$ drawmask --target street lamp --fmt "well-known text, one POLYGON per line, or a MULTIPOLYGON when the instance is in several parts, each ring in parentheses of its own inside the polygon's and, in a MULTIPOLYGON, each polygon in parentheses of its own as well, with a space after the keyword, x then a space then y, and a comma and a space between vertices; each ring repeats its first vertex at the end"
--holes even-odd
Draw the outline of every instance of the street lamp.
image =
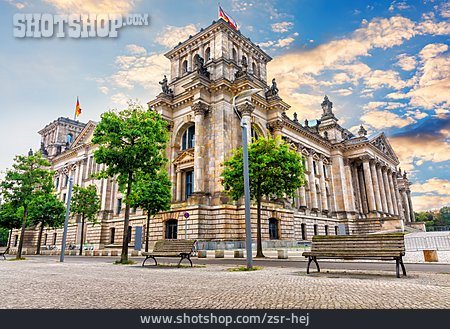
POLYGON ((250 193, 249 180, 248 157, 248 137, 247 133, 248 127, 248 123, 242 118, 237 109, 236 104, 236 100, 244 98, 260 92, 263 89, 248 89, 241 92, 234 96, 232 100, 232 105, 233 109, 237 115, 240 120, 240 125, 242 129, 243 155, 244 183, 245 211, 246 242, 246 250, 247 268, 252 268, 252 245, 251 230, 250 207, 250 193))
MULTIPOLYGON (((67 234, 70 211, 71 198, 73 183, 73 176, 72 174, 69 176, 68 173, 63 173, 68 177, 69 177, 69 185, 68 189, 67 202, 65 218, 63 236, 61 248, 60 258, 60 262, 64 262, 64 256, 66 245, 67 234)), ((66 166, 69 167, 73 165, 73 163, 66 166)), ((79 247, 82 248, 82 246, 79 247)))

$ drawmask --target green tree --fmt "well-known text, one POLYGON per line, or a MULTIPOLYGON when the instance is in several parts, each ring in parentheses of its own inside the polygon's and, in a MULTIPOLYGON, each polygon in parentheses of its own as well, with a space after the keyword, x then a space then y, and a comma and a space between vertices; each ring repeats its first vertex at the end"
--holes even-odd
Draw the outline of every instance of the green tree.
MULTIPOLYGON (((279 139, 274 139, 270 137, 256 139, 250 144, 248 154, 249 162, 250 198, 256 201, 257 207, 257 257, 264 257, 262 249, 261 220, 261 202, 263 197, 271 197, 276 196, 280 198, 284 197, 285 195, 294 197, 297 189, 304 185, 304 169, 301 155, 290 149, 288 145, 279 139)), ((243 162, 243 150, 239 147, 233 154, 224 164, 223 179, 224 190, 236 201, 244 195, 243 162)))
POLYGON ((97 221, 97 214, 100 209, 100 199, 97 193, 95 185, 91 185, 87 187, 81 187, 75 186, 73 190, 73 195, 71 201, 71 210, 70 208, 72 214, 81 216, 82 225, 81 234, 80 248, 79 255, 82 255, 83 247, 84 231, 85 219, 95 224, 97 221))
POLYGON ((11 242, 12 230, 20 227, 21 223, 20 211, 18 211, 17 207, 13 203, 9 202, 0 205, 0 226, 3 234, 1 243, 8 243, 8 248, 11 242))
POLYGON ((158 172, 166 161, 165 151, 168 138, 167 123, 153 110, 145 111, 141 105, 130 103, 127 109, 117 113, 112 111, 102 114, 101 119, 94 132, 92 142, 100 147, 95 151, 94 156, 97 163, 106 164, 108 168, 98 174, 99 178, 113 177, 118 181, 119 189, 125 196, 124 200, 126 204, 124 220, 123 241, 120 261, 125 264, 128 260, 128 243, 127 234, 129 222, 130 204, 133 185, 138 175, 144 175, 158 172))
POLYGON ((166 171, 162 170, 155 174, 151 173, 149 174, 137 175, 136 179, 133 184, 132 193, 130 197, 130 205, 144 209, 147 213, 146 235, 145 246, 145 251, 148 251, 149 241, 149 230, 150 218, 161 211, 169 210, 172 196, 171 189, 171 182, 166 171))
POLYGON ((41 193, 37 194, 35 198, 31 202, 29 206, 28 216, 32 224, 36 225, 40 225, 38 238, 37 245, 37 249, 36 253, 40 255, 40 250, 42 238, 43 231, 45 227, 54 227, 52 228, 60 227, 64 222, 65 207, 63 202, 57 199, 57 197, 50 191, 44 191, 47 193, 41 193))
POLYGON ((28 156, 15 156, 14 163, 12 169, 8 169, 4 179, 0 184, 1 193, 6 202, 11 202, 19 208, 23 209, 22 221, 20 238, 17 253, 17 259, 21 259, 25 230, 29 223, 28 214, 30 204, 39 194, 49 192, 53 187, 53 180, 52 182, 53 173, 49 168, 51 164, 48 160, 43 157, 41 153, 32 154, 31 151, 28 156))

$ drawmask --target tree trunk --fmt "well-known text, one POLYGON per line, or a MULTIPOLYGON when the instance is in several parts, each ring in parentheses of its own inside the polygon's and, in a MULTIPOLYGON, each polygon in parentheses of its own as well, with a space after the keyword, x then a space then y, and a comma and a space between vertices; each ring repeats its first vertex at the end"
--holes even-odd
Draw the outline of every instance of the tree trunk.
POLYGON ((84 228, 85 216, 83 213, 82 218, 82 226, 81 231, 80 244, 80 248, 79 255, 82 256, 83 249, 84 237, 84 228))
POLYGON ((23 221, 22 223, 21 232, 18 249, 17 252, 16 259, 18 259, 22 258, 22 251, 24 239, 25 232, 27 221, 27 208, 25 205, 24 208, 23 221))
POLYGON ((145 252, 148 252, 149 240, 149 230, 150 216, 150 212, 147 212, 147 218, 146 235, 145 248, 145 252))
POLYGON ((262 245, 262 241, 261 222, 261 198, 257 198, 257 252, 256 257, 265 257, 263 253, 262 245))
MULTIPOLYGON (((124 223, 123 240, 121 258, 121 263, 124 263, 128 261, 128 234, 129 218, 130 208, 129 203, 126 203, 125 214, 124 219, 124 223)), ((131 193, 131 190, 133 174, 134 173, 130 172, 128 174, 127 186, 126 199, 128 200, 131 193)))
POLYGON ((43 231, 44 227, 44 223, 42 222, 41 221, 41 226, 40 226, 38 239, 37 246, 36 254, 39 255, 40 255, 41 244, 43 231))
POLYGON ((7 248, 9 249, 11 245, 11 241, 13 229, 10 229, 9 234, 8 244, 7 248))

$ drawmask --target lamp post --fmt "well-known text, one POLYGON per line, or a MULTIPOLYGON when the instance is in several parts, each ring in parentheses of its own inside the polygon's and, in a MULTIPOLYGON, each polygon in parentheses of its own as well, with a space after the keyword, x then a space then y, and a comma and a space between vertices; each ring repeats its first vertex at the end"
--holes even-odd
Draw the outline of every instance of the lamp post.
MULTIPOLYGON (((66 245, 67 234, 69 217, 70 213, 70 208, 72 191, 73 183, 73 176, 71 173, 70 177, 68 172, 64 174, 68 177, 69 177, 69 184, 67 197, 67 201, 65 218, 63 236, 61 248, 60 258, 60 262, 64 262, 64 256, 66 245)), ((82 248, 82 246, 79 247, 82 248)))
POLYGON ((240 125, 242 129, 243 155, 244 183, 245 214, 246 242, 246 252, 247 268, 252 268, 252 245, 251 230, 250 207, 250 193, 249 180, 248 157, 248 137, 247 132, 248 128, 247 123, 241 116, 238 111, 236 105, 236 100, 240 98, 244 98, 252 95, 257 93, 261 91, 261 89, 249 89, 241 92, 234 96, 232 100, 232 105, 233 109, 237 115, 240 120, 240 125))

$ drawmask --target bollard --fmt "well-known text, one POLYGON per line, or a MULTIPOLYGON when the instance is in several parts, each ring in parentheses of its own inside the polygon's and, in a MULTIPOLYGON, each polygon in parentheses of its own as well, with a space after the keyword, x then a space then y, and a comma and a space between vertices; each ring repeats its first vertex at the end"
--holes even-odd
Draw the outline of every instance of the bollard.
POLYGON ((215 250, 215 258, 224 258, 224 250, 215 250))
POLYGON ((106 250, 102 250, 101 255, 102 256, 109 256, 109 251, 106 250))
POLYGON ((278 249, 280 250, 277 250, 278 255, 278 259, 288 259, 288 250, 278 249))
POLYGON ((93 252, 93 256, 100 256, 100 251, 98 250, 94 250, 93 252))
POLYGON ((205 250, 198 250, 197 255, 198 258, 207 258, 207 251, 205 250))
POLYGON ((234 253, 234 258, 244 258, 244 254, 243 250, 235 250, 234 253))
POLYGON ((118 256, 118 251, 116 250, 111 250, 111 256, 118 256))
POLYGON ((426 262, 438 262, 438 258, 437 251, 435 250, 423 250, 424 260, 426 262))

